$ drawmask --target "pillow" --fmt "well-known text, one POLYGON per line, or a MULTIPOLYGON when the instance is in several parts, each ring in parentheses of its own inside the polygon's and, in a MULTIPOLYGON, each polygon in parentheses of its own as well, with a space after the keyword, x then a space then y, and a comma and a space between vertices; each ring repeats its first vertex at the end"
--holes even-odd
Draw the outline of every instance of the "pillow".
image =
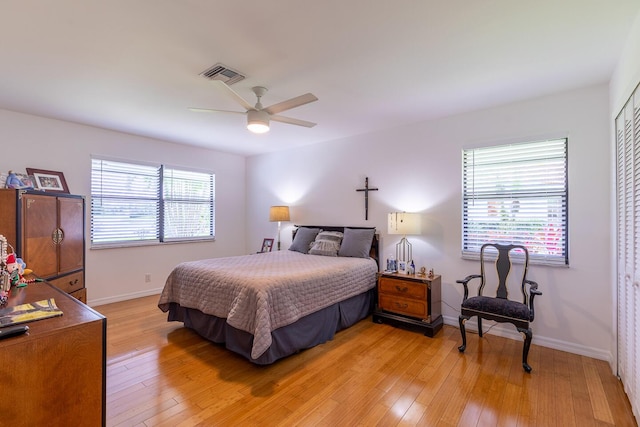
POLYGON ((372 242, 375 232, 375 228, 367 229, 357 229, 345 228, 343 240, 337 256, 346 257, 350 257, 369 258, 372 242))
POLYGON ((343 237, 343 233, 335 231, 322 231, 317 235, 309 252, 309 254, 317 255, 332 256, 336 257, 343 237))
POLYGON ((304 254, 308 253, 312 243, 316 237, 320 230, 319 228, 314 228, 300 227, 296 232, 294 239, 291 246, 290 245, 289 250, 299 252, 304 254))

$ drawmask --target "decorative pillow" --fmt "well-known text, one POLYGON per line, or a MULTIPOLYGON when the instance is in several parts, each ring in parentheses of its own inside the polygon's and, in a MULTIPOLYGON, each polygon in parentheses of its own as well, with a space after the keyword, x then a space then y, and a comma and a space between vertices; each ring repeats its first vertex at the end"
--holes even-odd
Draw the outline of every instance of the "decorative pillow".
POLYGON ((320 230, 319 228, 314 228, 300 227, 296 232, 294 239, 291 246, 290 245, 289 250, 299 252, 304 254, 308 253, 311 246, 320 230))
POLYGON ((343 236, 343 232, 331 231, 321 231, 317 236, 308 254, 330 256, 337 256, 343 236))
POLYGON ((375 228, 367 229, 358 229, 344 228, 344 235, 342 243, 337 256, 346 257, 350 257, 369 258, 372 241, 375 233, 375 228))

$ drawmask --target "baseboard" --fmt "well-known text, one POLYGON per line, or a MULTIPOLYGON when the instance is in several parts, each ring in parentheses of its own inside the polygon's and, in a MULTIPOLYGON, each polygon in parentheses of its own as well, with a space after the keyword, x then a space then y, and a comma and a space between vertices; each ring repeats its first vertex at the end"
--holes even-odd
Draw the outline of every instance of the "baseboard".
POLYGON ((137 298, 149 296, 154 295, 160 295, 162 291, 162 287, 157 289, 154 289, 131 293, 119 295, 111 297, 96 299, 92 300, 88 300, 88 306, 94 307, 111 303, 119 302, 137 298))
MULTIPOLYGON (((534 334, 532 344, 593 358, 606 361, 613 367, 613 353, 604 350, 567 342, 534 334)), ((509 324, 497 324, 487 332, 485 330, 495 323, 487 320, 483 321, 483 328, 485 334, 494 335, 516 340, 523 341, 522 335, 514 328, 509 328, 509 324)), ((458 317, 443 316, 445 324, 459 328, 459 322, 458 317)), ((466 329, 477 333, 477 322, 473 320, 469 320, 465 324, 466 329)))

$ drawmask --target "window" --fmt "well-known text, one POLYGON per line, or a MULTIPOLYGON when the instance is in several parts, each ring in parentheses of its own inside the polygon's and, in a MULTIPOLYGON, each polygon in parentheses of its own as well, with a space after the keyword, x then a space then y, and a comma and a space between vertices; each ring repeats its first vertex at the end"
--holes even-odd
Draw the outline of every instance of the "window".
POLYGON ((211 173, 172 168, 167 166, 130 163, 93 158, 92 163, 91 192, 91 247, 109 247, 211 239, 215 238, 215 175, 211 173))
POLYGON ((554 265, 568 265, 568 240, 567 205, 568 195, 567 172, 567 139, 552 140, 463 150, 463 166, 462 257, 477 259, 482 243, 489 242, 521 244, 528 248, 531 263, 554 265))

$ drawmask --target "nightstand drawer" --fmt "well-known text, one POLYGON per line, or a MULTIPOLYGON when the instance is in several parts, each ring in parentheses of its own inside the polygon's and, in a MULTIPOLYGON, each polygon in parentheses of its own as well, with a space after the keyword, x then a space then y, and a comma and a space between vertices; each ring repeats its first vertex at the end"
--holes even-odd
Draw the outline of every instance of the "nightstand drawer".
POLYGON ((422 319, 427 319, 428 316, 427 311, 427 303, 426 299, 421 300, 404 298, 381 293, 379 296, 379 305, 382 310, 398 313, 422 319))
POLYGON ((394 279, 385 277, 380 277, 379 282, 379 287, 378 291, 382 294, 383 293, 391 294, 407 298, 426 300, 427 292, 427 288, 426 284, 394 279))
POLYGON ((82 289, 76 291, 69 294, 71 296, 77 299, 86 304, 87 303, 86 294, 86 288, 82 288, 82 289))
POLYGON ((83 272, 81 270, 80 272, 74 273, 48 281, 50 283, 67 293, 72 293, 81 289, 84 288, 83 272))

